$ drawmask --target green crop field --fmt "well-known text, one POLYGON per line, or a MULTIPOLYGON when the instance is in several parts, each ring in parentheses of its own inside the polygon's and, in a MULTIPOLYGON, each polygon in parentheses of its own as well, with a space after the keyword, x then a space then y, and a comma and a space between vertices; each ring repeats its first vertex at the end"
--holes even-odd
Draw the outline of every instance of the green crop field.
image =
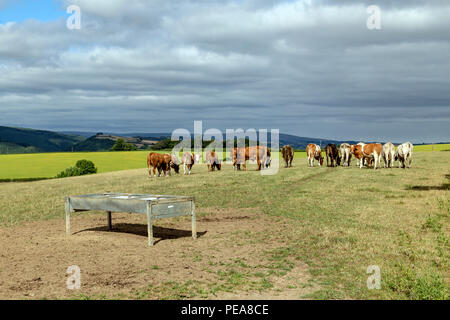
POLYGON ((414 151, 420 152, 423 151, 450 151, 450 144, 437 144, 433 145, 422 145, 414 146, 414 151))
MULTIPOLYGON (((132 152, 97 152, 75 153, 56 153, 24 154, 0 155, 0 179, 48 178, 54 177, 54 176, 68 167, 73 166, 77 160, 85 159, 93 161, 98 169, 98 173, 110 172, 124 170, 142 168, 146 167, 146 161, 149 151, 134 151, 132 152)), ((306 157, 305 152, 296 152, 296 157, 306 157)))

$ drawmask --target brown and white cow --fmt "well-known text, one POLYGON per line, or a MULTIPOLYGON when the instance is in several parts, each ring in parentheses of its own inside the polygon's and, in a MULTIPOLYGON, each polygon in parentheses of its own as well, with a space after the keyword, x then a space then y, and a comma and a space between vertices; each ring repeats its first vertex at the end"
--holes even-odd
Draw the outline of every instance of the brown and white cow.
POLYGON ((246 160, 256 160, 258 166, 257 169, 258 171, 266 167, 270 166, 271 156, 271 152, 269 148, 265 146, 250 146, 243 148, 235 148, 232 150, 233 164, 235 170, 240 170, 242 165, 244 172, 246 169, 246 160))
POLYGON ((149 177, 157 176, 156 175, 156 171, 158 171, 158 178, 164 170, 164 172, 165 177, 168 173, 170 176, 170 167, 174 168, 175 172, 178 173, 179 169, 179 165, 176 164, 172 162, 172 156, 169 154, 165 154, 153 153, 153 152, 148 155, 147 160, 148 171, 149 177), (152 172, 153 170, 153 174, 152 176, 152 172))
POLYGON ((352 154, 350 149, 350 145, 347 143, 342 143, 340 146, 341 158, 341 162, 342 166, 350 166, 351 164, 351 156, 352 154))
MULTIPOLYGON (((373 159, 374 161, 374 170, 376 170, 377 166, 377 162, 379 167, 381 167, 381 162, 383 146, 379 143, 369 143, 371 144, 366 144, 363 146, 361 146, 361 151, 363 155, 363 159, 365 158, 368 159, 373 159)), ((363 161, 362 160, 360 163, 360 167, 361 169, 363 165, 363 161)))
POLYGON ((314 167, 314 160, 317 160, 320 167, 321 166, 323 165, 323 161, 324 159, 322 155, 322 151, 319 145, 313 144, 308 144, 306 150, 308 162, 308 166, 313 167, 314 167))
POLYGON ((184 173, 186 176, 186 168, 188 169, 188 173, 190 176, 192 168, 195 162, 195 157, 194 153, 184 152, 182 157, 182 161, 183 165, 184 173))
POLYGON ((294 156, 294 152, 293 148, 289 145, 285 145, 282 149, 282 156, 285 162, 285 167, 292 167, 292 163, 294 156))
POLYGON ((397 150, 394 156, 395 160, 399 160, 399 169, 401 166, 405 169, 411 166, 413 150, 413 146, 411 142, 406 142, 398 146, 397 150))
POLYGON ((329 164, 329 159, 332 167, 340 165, 340 161, 339 152, 337 146, 334 144, 327 144, 326 148, 325 146, 325 151, 327 159, 327 166, 331 166, 329 164))
POLYGON ((221 162, 218 157, 217 153, 214 151, 208 151, 206 154, 206 162, 208 169, 208 171, 214 171, 216 167, 218 169, 216 170, 221 170, 221 162))
POLYGON ((384 167, 387 168, 392 168, 394 164, 395 150, 395 146, 390 142, 388 142, 383 145, 382 156, 384 163, 384 167))

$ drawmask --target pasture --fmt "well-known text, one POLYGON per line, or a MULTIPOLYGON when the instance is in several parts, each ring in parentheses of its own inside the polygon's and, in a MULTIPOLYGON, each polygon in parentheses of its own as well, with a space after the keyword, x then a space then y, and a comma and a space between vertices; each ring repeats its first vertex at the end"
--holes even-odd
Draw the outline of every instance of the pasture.
MULTIPOLYGON (((292 168, 285 169, 281 163, 279 173, 273 176, 263 176, 250 164, 248 172, 236 172, 227 164, 221 172, 207 172, 205 165, 194 165, 192 176, 175 175, 149 179, 145 169, 145 153, 107 153, 108 159, 103 163, 100 158, 82 157, 93 161, 104 174, 22 183, 0 183, 0 298, 42 299, 47 298, 90 299, 202 299, 229 298, 278 299, 449 299, 449 276, 450 152, 414 152, 412 168, 406 170, 397 168, 376 170, 356 168, 354 160, 351 167, 308 167, 303 154, 296 154, 292 168), (146 220, 143 215, 113 214, 113 231, 107 232, 106 214, 99 212, 74 214, 71 237, 66 238, 64 230, 64 196, 100 192, 117 192, 191 195, 196 197, 199 238, 195 241, 190 238, 190 220, 186 218, 158 220, 155 225, 155 246, 149 249, 146 244, 146 220), (80 265, 82 277, 82 289, 73 291, 66 289, 66 268, 71 265, 80 265), (381 271, 381 290, 368 290, 367 285, 367 266, 378 265, 381 271), (130 170, 111 172, 116 167, 130 170)), ((61 170, 81 158, 76 156, 62 166, 61 170)), ((33 168, 17 166, 16 174, 33 168)), ((9 170, 2 168, 2 176, 9 170)))
MULTIPOLYGON (((48 178, 55 177, 58 173, 75 164, 77 160, 86 159, 94 162, 98 169, 98 173, 102 173, 132 169, 142 168, 146 167, 146 160, 149 152, 170 153, 170 151, 135 151, 131 152, 96 152, 52 153, 0 155, 0 179, 48 178)), ((305 152, 297 152, 295 157, 306 157, 305 152)))

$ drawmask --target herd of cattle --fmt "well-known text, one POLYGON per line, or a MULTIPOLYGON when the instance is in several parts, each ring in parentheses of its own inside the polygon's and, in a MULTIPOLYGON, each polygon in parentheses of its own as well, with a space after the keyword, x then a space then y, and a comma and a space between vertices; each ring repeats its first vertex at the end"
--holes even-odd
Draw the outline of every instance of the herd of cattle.
MULTIPOLYGON (((350 167, 352 154, 356 159, 356 164, 361 168, 364 166, 371 166, 373 161, 373 168, 381 167, 381 159, 383 159, 385 168, 392 168, 394 165, 394 161, 399 161, 399 167, 406 168, 410 165, 412 160, 413 146, 411 142, 406 142, 398 146, 396 151, 395 146, 390 142, 384 144, 376 143, 372 143, 366 144, 361 142, 353 146, 347 143, 341 144, 339 149, 335 144, 328 144, 325 148, 325 153, 327 160, 327 165, 332 167, 341 165, 350 167)), ((306 149, 309 166, 314 166, 314 160, 318 161, 319 166, 323 165, 324 156, 323 158, 321 147, 315 144, 309 144, 306 149)), ((284 151, 284 147, 288 150, 293 148, 289 146, 284 146, 282 152, 287 168, 293 160, 288 157, 285 157, 285 153, 289 155, 293 154, 293 151, 284 151)))
MULTIPOLYGON (((407 168, 411 163, 413 150, 413 146, 410 142, 402 143, 395 151, 395 146, 390 142, 383 145, 379 143, 372 143, 366 144, 361 142, 353 146, 347 143, 341 144, 339 148, 334 144, 328 144, 325 148, 325 153, 327 161, 327 166, 350 166, 352 155, 356 158, 356 164, 361 168, 365 166, 371 167, 373 162, 373 168, 381 167, 381 159, 383 159, 385 168, 392 168, 394 165, 394 161, 399 161, 399 167, 407 168)), ((148 173, 150 177, 155 176, 157 171, 159 177, 163 171, 165 175, 170 175, 173 168, 176 173, 179 173, 180 165, 183 165, 184 174, 190 174, 194 164, 199 162, 200 155, 184 151, 181 162, 175 154, 162 154, 153 152, 148 155, 147 159, 148 173)), ((271 152, 269 148, 265 146, 251 146, 243 148, 233 148, 230 153, 230 157, 233 162, 233 166, 235 170, 246 170, 246 161, 251 160, 256 161, 258 170, 269 167, 271 163, 271 152)), ((308 144, 306 149, 308 166, 313 167, 315 159, 320 167, 323 165, 324 159, 322 152, 321 147, 315 144, 308 144)), ((221 161, 217 153, 213 151, 207 151, 205 161, 208 167, 208 171, 221 170, 221 161)), ((289 144, 282 148, 281 154, 285 162, 285 167, 291 167, 294 156, 294 150, 289 144)))

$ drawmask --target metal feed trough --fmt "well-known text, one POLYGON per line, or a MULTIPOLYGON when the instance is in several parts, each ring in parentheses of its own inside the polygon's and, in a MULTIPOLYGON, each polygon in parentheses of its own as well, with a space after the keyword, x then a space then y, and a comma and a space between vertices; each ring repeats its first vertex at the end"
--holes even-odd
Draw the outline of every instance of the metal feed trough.
POLYGON ((153 219, 158 219, 189 215, 192 217, 192 238, 197 239, 194 197, 184 196, 155 195, 143 194, 102 193, 104 194, 92 194, 66 197, 66 234, 70 236, 70 213, 74 212, 95 210, 106 211, 108 220, 108 229, 112 230, 111 212, 118 212, 138 213, 147 215, 148 241, 149 246, 153 246, 153 232, 152 223, 153 219))

